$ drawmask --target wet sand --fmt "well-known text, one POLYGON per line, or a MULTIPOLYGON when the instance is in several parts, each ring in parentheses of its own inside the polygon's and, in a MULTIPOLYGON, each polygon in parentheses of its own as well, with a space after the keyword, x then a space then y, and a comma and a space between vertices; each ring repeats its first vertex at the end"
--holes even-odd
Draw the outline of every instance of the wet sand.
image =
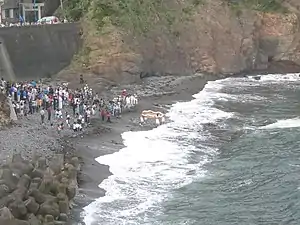
POLYGON ((143 126, 139 125, 140 111, 147 109, 156 110, 166 112, 171 105, 179 101, 188 101, 192 99, 192 95, 197 93, 203 89, 207 81, 216 79, 219 77, 203 76, 198 76, 182 77, 152 78, 144 80, 142 84, 121 86, 115 87, 115 90, 111 90, 114 94, 117 89, 119 91, 125 88, 131 93, 137 93, 140 99, 138 106, 130 112, 124 113, 120 119, 114 118, 111 124, 103 122, 98 119, 93 119, 93 129, 86 135, 79 139, 75 139, 71 141, 72 145, 76 153, 81 159, 81 173, 79 176, 79 191, 75 200, 76 206, 73 210, 73 219, 72 224, 84 224, 80 215, 84 206, 88 205, 95 199, 105 195, 105 191, 98 187, 102 181, 111 175, 108 166, 100 164, 94 159, 105 154, 112 154, 124 147, 121 136, 122 132, 131 131, 149 130, 155 127, 154 123, 143 126))

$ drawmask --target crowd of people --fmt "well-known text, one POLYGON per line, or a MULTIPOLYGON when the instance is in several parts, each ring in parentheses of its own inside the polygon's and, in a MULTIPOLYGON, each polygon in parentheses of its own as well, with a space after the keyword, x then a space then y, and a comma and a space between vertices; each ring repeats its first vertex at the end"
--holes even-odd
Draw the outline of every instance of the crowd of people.
POLYGON ((41 125, 56 126, 57 130, 59 133, 64 129, 73 129, 74 132, 82 131, 84 127, 88 126, 91 122, 91 117, 100 117, 104 121, 111 123, 111 117, 118 117, 124 109, 134 107, 138 102, 136 96, 128 95, 126 90, 122 91, 121 95, 111 100, 106 100, 100 97, 86 84, 82 84, 82 88, 74 90, 69 90, 67 82, 56 86, 44 84, 41 82, 32 81, 28 82, 14 82, 14 83, 7 81, 1 78, 0 89, 3 94, 7 95, 16 115, 17 119, 28 118, 28 116, 40 116, 40 121, 41 125))

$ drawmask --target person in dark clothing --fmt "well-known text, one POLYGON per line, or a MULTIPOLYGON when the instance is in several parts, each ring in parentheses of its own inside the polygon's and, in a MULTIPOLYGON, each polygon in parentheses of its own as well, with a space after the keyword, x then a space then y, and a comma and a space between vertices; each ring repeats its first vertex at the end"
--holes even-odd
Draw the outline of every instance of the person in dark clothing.
POLYGON ((80 78, 80 84, 83 84, 84 83, 83 76, 81 73, 80 78))
POLYGON ((8 81, 6 84, 6 94, 9 95, 9 93, 11 86, 10 82, 8 81))
POLYGON ((77 105, 74 101, 74 99, 72 103, 73 116, 75 116, 76 112, 77 105))
POLYGON ((103 122, 105 120, 105 116, 106 112, 105 109, 101 109, 101 112, 100 112, 102 120, 103 122))
POLYGON ((52 95, 54 94, 54 91, 51 85, 49 89, 49 94, 52 95))
POLYGON ((54 97, 53 103, 54 109, 55 111, 58 107, 58 98, 56 94, 54 97))
POLYGON ((29 101, 29 114, 33 114, 33 110, 32 101, 29 101))
POLYGON ((47 110, 48 120, 50 123, 51 119, 51 107, 48 107, 47 110))

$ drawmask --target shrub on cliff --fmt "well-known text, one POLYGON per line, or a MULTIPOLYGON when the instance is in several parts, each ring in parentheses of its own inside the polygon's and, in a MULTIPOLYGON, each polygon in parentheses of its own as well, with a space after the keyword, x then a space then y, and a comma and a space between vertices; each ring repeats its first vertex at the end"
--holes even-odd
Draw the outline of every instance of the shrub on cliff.
POLYGON ((283 13, 287 12, 287 10, 282 4, 282 0, 227 0, 230 6, 236 9, 246 8, 258 11, 267 12, 274 12, 283 13))
POLYGON ((64 2, 64 6, 65 10, 64 9, 65 16, 69 19, 74 20, 72 21, 77 21, 84 16, 84 15, 87 11, 90 4, 90 0, 69 0, 64 2))
POLYGON ((187 0, 183 1, 165 0, 154 0, 150 1, 134 0, 69 0, 64 2, 64 13, 69 20, 77 21, 85 15, 96 24, 98 28, 102 28, 105 23, 106 18, 109 18, 110 22, 114 25, 140 33, 144 33, 150 30, 153 25, 160 23, 171 26, 177 21, 186 19, 186 16, 192 12, 194 8, 200 5, 205 0, 187 0))

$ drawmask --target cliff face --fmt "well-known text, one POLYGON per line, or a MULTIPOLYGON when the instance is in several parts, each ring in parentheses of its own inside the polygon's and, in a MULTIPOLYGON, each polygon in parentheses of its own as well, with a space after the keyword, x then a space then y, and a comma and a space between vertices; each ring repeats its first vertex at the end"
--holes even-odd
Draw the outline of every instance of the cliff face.
POLYGON ((176 25, 171 34, 161 27, 154 30, 142 37, 133 36, 110 25, 103 28, 101 33, 92 31, 91 25, 87 23, 83 26, 85 42, 84 66, 93 73, 112 78, 116 77, 131 81, 130 77, 135 77, 141 72, 148 72, 152 74, 181 74, 198 72, 231 74, 255 70, 268 70, 269 66, 277 62, 286 61, 296 65, 300 65, 300 31, 299 14, 300 3, 295 0, 284 1, 284 6, 288 8, 289 12, 285 14, 279 13, 264 13, 251 10, 243 9, 236 12, 221 0, 207 1, 202 5, 198 7, 189 20, 176 25))

